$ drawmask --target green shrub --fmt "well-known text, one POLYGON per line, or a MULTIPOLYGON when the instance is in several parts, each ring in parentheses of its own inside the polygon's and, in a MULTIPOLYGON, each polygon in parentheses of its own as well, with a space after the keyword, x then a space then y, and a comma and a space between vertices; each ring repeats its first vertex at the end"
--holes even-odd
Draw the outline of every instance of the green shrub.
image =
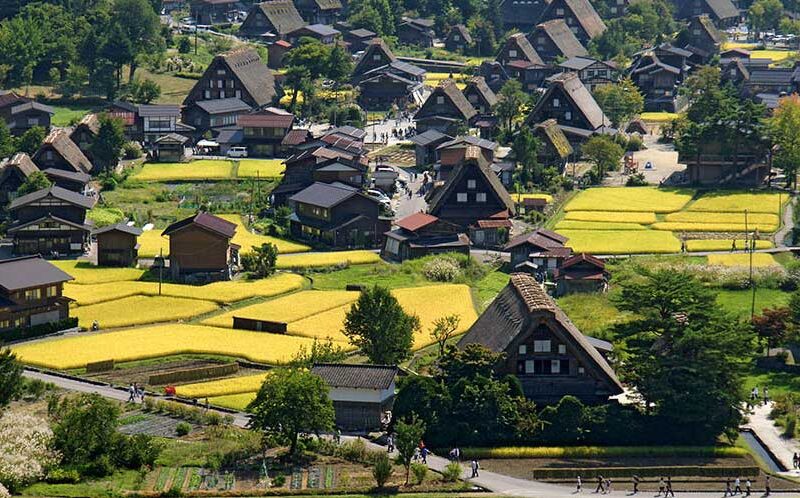
POLYGON ((177 436, 183 436, 188 435, 191 431, 192 428, 191 425, 185 422, 181 422, 177 424, 175 431, 177 436))
POLYGON ((138 469, 144 466, 152 466, 162 450, 162 446, 157 440, 150 436, 145 434, 138 434, 131 436, 127 436, 119 435, 120 438, 115 453, 115 460, 118 465, 130 469, 138 469))
POLYGON ((424 480, 427 475, 428 469, 426 465, 418 463, 411 463, 411 470, 414 476, 416 484, 421 484, 424 480))
POLYGON ((375 455, 373 465, 373 476, 376 482, 378 488, 383 488, 385 484, 391 476, 392 472, 392 464, 386 452, 380 451, 375 455))
POLYGON ((462 470, 461 465, 457 462, 451 462, 443 469, 442 474, 443 480, 446 482, 455 482, 460 478, 462 474, 462 470))
POLYGON ((338 455, 342 458, 349 461, 359 463, 365 462, 367 454, 366 445, 364 441, 360 439, 356 439, 352 440, 346 441, 339 446, 338 455))
POLYGON ((796 432, 797 424, 797 419, 796 415, 792 414, 787 416, 785 420, 784 429, 784 436, 788 438, 794 438, 796 432))
POLYGON ((50 470, 47 474, 45 479, 47 483, 56 484, 62 484, 66 483, 73 484, 80 482, 81 478, 77 470, 73 469, 68 469, 56 468, 50 470))
POLYGON ((279 474, 272 478, 272 486, 275 487, 282 487, 285 485, 286 481, 286 476, 283 474, 279 474))

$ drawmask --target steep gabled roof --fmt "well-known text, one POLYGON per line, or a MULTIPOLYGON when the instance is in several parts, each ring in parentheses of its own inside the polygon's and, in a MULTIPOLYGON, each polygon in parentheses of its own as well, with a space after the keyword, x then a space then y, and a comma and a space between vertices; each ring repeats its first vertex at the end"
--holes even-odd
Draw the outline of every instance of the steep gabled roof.
POLYGON ((520 25, 527 26, 533 26, 539 21, 550 0, 502 0, 500 7, 503 18, 503 25, 508 26, 520 25))
POLYGON ((16 170, 26 178, 39 169, 31 159, 27 153, 22 152, 15 154, 11 157, 4 160, 0 161, 0 180, 4 179, 12 170, 16 170))
POLYGON ((353 75, 357 76, 365 73, 371 69, 396 61, 396 57, 386 43, 380 38, 374 38, 369 41, 364 52, 358 61, 353 71, 353 75), (379 54, 381 62, 377 62, 373 57, 379 54))
POLYGON ((557 123, 555 119, 549 119, 535 125, 535 129, 541 132, 546 138, 562 159, 566 158, 574 152, 574 151, 569 141, 557 123))
POLYGON ((430 107, 436 106, 436 98, 442 96, 451 103, 462 119, 467 121, 476 114, 475 110, 463 94, 458 88, 454 81, 449 79, 443 81, 436 87, 423 104, 417 114, 424 116, 430 107))
POLYGON ((563 247, 568 238, 549 230, 539 228, 534 231, 519 235, 511 239, 503 249, 509 250, 520 245, 528 243, 535 245, 544 249, 550 249, 563 247))
POLYGON ((291 0, 270 0, 270 1, 259 3, 255 7, 259 9, 272 25, 279 35, 284 35, 306 25, 304 21, 291 0))
POLYGON ((0 261, 0 286, 8 292, 12 292, 23 289, 55 284, 74 280, 71 276, 38 255, 7 259, 0 261))
POLYGON ((319 363, 312 366, 311 373, 319 376, 332 388, 341 388, 383 390, 390 388, 399 370, 396 366, 382 365, 342 364, 331 364, 319 363))
POLYGON ((473 92, 479 94, 487 103, 490 107, 495 105, 497 102, 497 96, 489 87, 486 82, 484 77, 478 76, 470 79, 463 91, 464 95, 466 96, 473 92))
POLYGON ((509 36, 501 50, 501 54, 512 48, 518 50, 518 55, 514 60, 522 60, 533 64, 544 65, 543 61, 523 33, 515 33, 509 36))
POLYGON ((537 327, 543 322, 553 322, 556 327, 549 327, 558 339, 570 345, 586 370, 598 379, 604 381, 609 392, 613 395, 623 393, 623 387, 609 364, 587 338, 577 328, 531 275, 524 273, 514 273, 506 286, 472 326, 458 343, 458 348, 463 348, 470 344, 480 344, 495 352, 504 352, 519 335, 537 327))
POLYGON ((560 269, 563 270, 573 266, 580 263, 586 262, 600 269, 605 269, 605 263, 600 259, 590 254, 584 253, 578 253, 563 262, 560 269))
POLYGON ((462 24, 458 24, 453 26, 448 34, 447 38, 449 39, 453 34, 458 33, 463 41, 468 44, 472 44, 472 38, 470 33, 466 26, 462 24))
POLYGON ((554 76, 549 79, 550 83, 545 93, 540 99, 528 119, 535 117, 538 110, 547 105, 550 98, 555 92, 561 90, 572 103, 577 111, 581 112, 593 130, 599 129, 606 123, 610 123, 610 120, 606 117, 594 98, 578 77, 577 73, 561 73, 554 76))
POLYGON ((564 57, 568 58, 582 56, 587 56, 588 52, 569 28, 564 19, 555 19, 538 24, 530 38, 534 40, 539 36, 545 36, 551 40, 564 57))
POLYGON ((57 186, 53 186, 24 195, 13 200, 9 205, 9 210, 14 210, 18 208, 32 203, 50 196, 81 208, 86 209, 91 209, 95 203, 95 199, 65 189, 57 186))
POLYGON ((470 170, 475 169, 481 174, 492 191, 497 198, 511 214, 515 214, 515 206, 513 201, 505 188, 496 174, 492 171, 488 162, 484 159, 477 146, 470 146, 465 153, 465 158, 460 164, 456 165, 446 181, 444 186, 437 191, 431 200, 428 211, 432 215, 436 216, 453 194, 462 177, 470 170))
POLYGON ((237 225, 221 218, 205 212, 202 212, 174 223, 169 226, 162 232, 162 236, 169 235, 185 227, 193 224, 230 240, 235 234, 237 225))
POLYGON ((73 133, 79 129, 84 128, 91 132, 94 136, 99 132, 100 126, 98 115, 95 113, 91 113, 82 117, 78 123, 73 131, 73 133))
POLYGON ((65 129, 55 129, 46 137, 42 144, 33 157, 34 161, 38 161, 39 154, 46 149, 51 147, 71 166, 77 171, 87 173, 92 172, 92 164, 80 149, 71 139, 69 135, 65 129))
POLYGON ((724 20, 739 17, 739 11, 735 5, 729 0, 705 0, 712 14, 719 20, 724 20))
POLYGON ((143 233, 143 229, 133 226, 129 226, 127 223, 121 222, 119 223, 110 225, 97 229, 93 231, 93 235, 103 234, 109 232, 116 231, 132 235, 137 237, 143 233))
MULTIPOLYGON (((589 1, 590 0, 563 0, 565 4, 573 13, 574 17, 591 39, 601 36, 606 29, 605 24, 589 1)), ((543 19, 550 19, 560 17, 553 12, 558 2, 552 1, 543 14, 543 19)))
POLYGON ((274 77, 272 73, 262 61, 256 50, 249 48, 238 48, 223 54, 217 55, 207 71, 210 71, 215 62, 223 64, 238 78, 245 90, 252 98, 258 107, 262 107, 268 105, 276 95, 274 77))
POLYGON ((723 35, 717 28, 712 21, 708 15, 701 15, 693 18, 702 29, 706 32, 713 42, 718 44, 722 43, 723 39, 723 35))

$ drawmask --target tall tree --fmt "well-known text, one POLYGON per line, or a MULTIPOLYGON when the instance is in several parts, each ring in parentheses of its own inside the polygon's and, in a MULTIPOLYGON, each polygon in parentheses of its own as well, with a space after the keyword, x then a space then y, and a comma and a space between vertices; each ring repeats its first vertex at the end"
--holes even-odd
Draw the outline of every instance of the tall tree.
POLYGON ((594 164, 593 175, 593 179, 595 183, 600 183, 608 171, 612 171, 618 168, 621 160, 624 154, 622 147, 609 137, 605 135, 597 135, 590 138, 583 146, 581 150, 584 155, 594 164))
POLYGON ((30 175, 17 190, 17 194, 19 196, 38 191, 50 187, 52 184, 45 174, 40 171, 36 171, 30 175))
POLYGON ((292 113, 295 111, 297 100, 304 87, 310 86, 310 73, 308 69, 302 66, 288 66, 285 76, 286 85, 292 92, 292 93, 289 105, 289 109, 292 113))
POLYGON ((499 92, 497 104, 495 106, 495 111, 506 133, 510 133, 512 130, 513 122, 517 119, 521 117, 521 110, 527 99, 526 95, 522 90, 521 84, 517 79, 507 80, 499 92))
POLYGON ((331 49, 327 59, 326 70, 327 77, 337 82, 344 82, 349 78, 353 70, 353 64, 352 59, 344 50, 341 46, 337 44, 331 49))
POLYGON ((129 81, 133 80, 138 64, 139 57, 165 50, 163 39, 161 35, 159 18, 148 0, 114 0, 112 10, 120 29, 120 33, 130 45, 129 61, 125 61, 129 64, 129 81))
POLYGON ((758 337, 763 340, 767 348, 767 352, 769 355, 769 350, 781 345, 789 338, 792 318, 792 313, 790 309, 786 307, 775 307, 762 310, 762 313, 753 317, 752 322, 753 327, 758 337))
POLYGON ((405 485, 407 486, 409 482, 410 466, 419 443, 422 439, 425 432, 425 425, 423 421, 417 418, 417 414, 412 414, 408 421, 400 420, 395 424, 394 429, 396 436, 395 443, 398 453, 398 458, 406 470, 405 485))
POLYGON ((50 406, 50 415, 54 421, 53 431, 56 449, 62 453, 65 462, 89 475, 104 475, 113 470, 112 459, 117 433, 117 428, 120 411, 117 404, 96 394, 80 394, 65 397, 50 406))
POLYGON ((642 112, 644 105, 644 99, 639 90, 630 78, 624 78, 617 83, 608 85, 602 85, 597 88, 593 95, 599 105, 611 121, 611 125, 616 128, 636 115, 642 112))
POLYGON ((774 111, 772 116, 766 120, 772 141, 777 147, 773 160, 775 165, 783 171, 786 177, 786 187, 796 187, 798 170, 800 166, 800 118, 800 98, 797 94, 779 99, 778 106, 774 111))
POLYGON ((448 340, 451 338, 458 328, 460 317, 455 314, 451 314, 439 318, 434 321, 432 330, 431 331, 431 337, 435 340, 439 347, 439 356, 444 355, 448 340))
POLYGON ((32 155, 38 150, 45 138, 46 134, 45 128, 38 126, 33 126, 24 132, 19 138, 17 142, 19 151, 32 155))
POLYGON ((275 369, 267 376, 253 401, 249 404, 248 409, 252 414, 249 426, 263 434, 266 439, 277 439, 280 443, 289 445, 291 455, 296 454, 298 437, 301 432, 319 432, 332 430, 334 421, 334 412, 332 402, 328 395, 329 388, 323 379, 307 370, 293 369, 275 369))
POLYGON ((540 144, 538 140, 529 126, 523 125, 514 138, 512 145, 512 149, 515 158, 520 167, 518 178, 519 182, 526 186, 541 182, 542 165, 538 161, 537 157, 540 144))
POLYGON ((5 158, 13 155, 16 150, 16 142, 9 129, 5 121, 0 117, 0 158, 5 158))
POLYGON ((100 169, 105 171, 112 170, 116 167, 126 141, 124 134, 124 126, 121 119, 102 114, 99 118, 99 128, 98 133, 90 147, 95 163, 100 169))
POLYGON ((615 327, 617 335, 625 341, 628 358, 621 366, 624 377, 634 388, 644 407, 663 419, 667 427, 674 427, 675 441, 712 442, 721 435, 734 437, 743 418, 742 408, 746 397, 742 388, 743 374, 752 358, 755 345, 752 327, 726 314, 716 301, 716 295, 691 274, 670 269, 654 271, 640 270, 637 275, 621 283, 622 291, 616 302, 620 310, 633 312, 636 318, 615 327))
POLYGON ((397 300, 388 289, 376 285, 363 291, 346 315, 343 331, 353 345, 359 348, 369 359, 371 363, 393 365, 401 362, 409 357, 413 343, 413 333, 420 328, 419 317, 407 314, 397 300))
POLYGON ((15 354, 8 348, 0 348, 0 409, 5 408, 17 395, 21 391, 23 366, 18 362, 15 354))

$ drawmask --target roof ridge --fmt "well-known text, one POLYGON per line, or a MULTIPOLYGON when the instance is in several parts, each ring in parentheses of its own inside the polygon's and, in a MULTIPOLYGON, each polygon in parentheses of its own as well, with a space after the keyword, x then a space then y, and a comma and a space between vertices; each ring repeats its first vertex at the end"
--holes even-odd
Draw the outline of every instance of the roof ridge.
POLYGON ((511 283, 518 294, 526 305, 529 311, 545 310, 555 313, 556 306, 554 302, 537 281, 530 274, 524 273, 512 273, 510 279, 511 283))

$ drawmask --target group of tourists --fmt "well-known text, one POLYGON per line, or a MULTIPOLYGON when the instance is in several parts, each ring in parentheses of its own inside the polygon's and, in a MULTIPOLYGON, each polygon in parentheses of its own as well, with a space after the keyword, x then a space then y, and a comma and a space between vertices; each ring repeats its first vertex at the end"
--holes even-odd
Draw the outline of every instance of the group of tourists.
POLYGON ((129 385, 128 392, 129 396, 127 402, 130 403, 136 403, 137 399, 144 403, 145 393, 144 387, 140 386, 136 383, 132 383, 129 385))
MULTIPOLYGON (((730 478, 726 479, 726 488, 723 497, 738 495, 750 496, 752 492, 752 484, 750 479, 745 479, 744 490, 742 488, 742 483, 740 477, 736 477, 732 486, 730 478)), ((764 496, 767 496, 771 494, 770 476, 768 474, 765 478, 765 491, 764 496)))
MULTIPOLYGON (((750 395, 750 400, 751 404, 757 405, 760 401, 759 396, 759 388, 760 387, 756 386, 752 388, 750 395)), ((763 404, 766 406, 769 402, 769 391, 767 387, 763 387, 763 404)))
MULTIPOLYGON (((726 482, 724 497, 738 495, 751 496, 752 490, 752 484, 750 479, 745 479, 743 490, 742 485, 742 481, 739 476, 735 480, 727 479, 726 482)), ((675 497, 671 477, 669 476, 659 478, 658 491, 654 496, 657 497, 675 497)), ((612 480, 601 475, 597 477, 597 485, 594 494, 610 494, 612 491, 612 480)), ((639 475, 633 475, 632 478, 633 489, 631 494, 638 494, 641 481, 639 475)), ((771 491, 770 476, 765 476, 765 491, 764 496, 770 495, 771 491)), ((582 493, 582 479, 580 475, 577 478, 576 493, 582 493)), ((796 469, 800 466, 800 454, 795 453, 793 462, 796 469)))

